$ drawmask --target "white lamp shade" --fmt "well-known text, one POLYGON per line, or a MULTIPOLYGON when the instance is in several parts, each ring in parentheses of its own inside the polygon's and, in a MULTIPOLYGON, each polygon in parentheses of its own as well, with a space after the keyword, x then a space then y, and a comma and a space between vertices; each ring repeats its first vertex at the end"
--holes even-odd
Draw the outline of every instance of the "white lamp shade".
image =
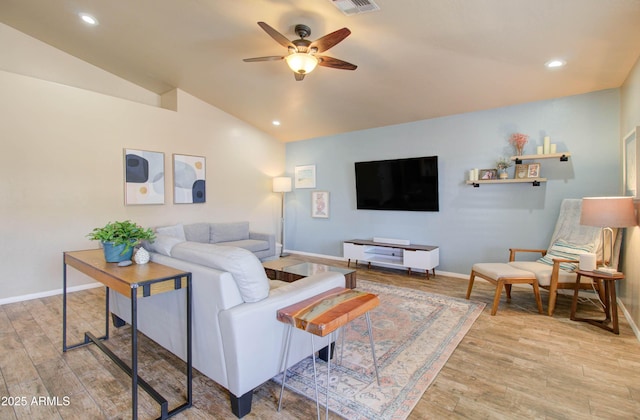
POLYGON ((273 192, 291 192, 292 190, 292 181, 290 177, 276 177, 274 178, 273 179, 273 192))
POLYGON ((295 72, 301 74, 305 74, 309 73, 314 70, 318 63, 318 59, 310 54, 304 53, 295 53, 284 57, 289 67, 295 72))
POLYGON ((585 197, 582 201, 582 207, 580 223, 584 225, 601 227, 618 228, 628 227, 637 225, 637 220, 632 197, 585 197))

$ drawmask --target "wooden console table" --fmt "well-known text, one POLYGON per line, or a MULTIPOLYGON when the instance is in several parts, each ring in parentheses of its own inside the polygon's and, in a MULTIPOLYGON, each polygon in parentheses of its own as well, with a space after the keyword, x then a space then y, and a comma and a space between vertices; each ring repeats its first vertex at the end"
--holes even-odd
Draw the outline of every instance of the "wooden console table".
POLYGON ((191 273, 179 270, 152 262, 142 265, 134 264, 123 268, 114 263, 106 263, 102 249, 80 251, 64 252, 63 259, 63 352, 75 348, 93 343, 132 378, 132 419, 137 420, 138 383, 160 406, 160 419, 166 419, 192 406, 192 364, 191 273), (182 288, 186 286, 187 370, 187 402, 169 411, 167 400, 138 375, 137 299, 182 288), (105 335, 99 338, 89 332, 85 332, 84 341, 71 345, 67 345, 67 265, 72 267, 106 286, 105 325, 105 335), (131 299, 132 350, 130 367, 101 342, 109 338, 109 288, 131 299))
POLYGON ((372 263, 406 268, 410 276, 412 268, 425 270, 427 278, 429 278, 429 270, 433 270, 433 274, 435 277, 435 268, 439 263, 439 249, 437 246, 421 245, 414 244, 408 245, 375 241, 371 240, 354 239, 344 241, 343 246, 343 257, 348 259, 348 268, 352 259, 356 264, 360 261, 368 262, 369 269, 372 263))

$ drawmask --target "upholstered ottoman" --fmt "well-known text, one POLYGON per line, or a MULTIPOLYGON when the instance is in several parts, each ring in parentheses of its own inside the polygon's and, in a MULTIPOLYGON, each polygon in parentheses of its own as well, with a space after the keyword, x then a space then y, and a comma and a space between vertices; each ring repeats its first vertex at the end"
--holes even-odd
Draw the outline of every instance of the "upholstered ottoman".
POLYGON ((470 276, 466 299, 470 299, 475 277, 477 276, 486 280, 495 285, 496 289, 491 314, 492 316, 496 314, 503 286, 505 287, 508 302, 511 298, 511 285, 516 284, 531 284, 533 288, 536 301, 539 313, 543 313, 543 311, 538 283, 534 274, 528 271, 518 269, 506 263, 478 263, 473 265, 470 276))

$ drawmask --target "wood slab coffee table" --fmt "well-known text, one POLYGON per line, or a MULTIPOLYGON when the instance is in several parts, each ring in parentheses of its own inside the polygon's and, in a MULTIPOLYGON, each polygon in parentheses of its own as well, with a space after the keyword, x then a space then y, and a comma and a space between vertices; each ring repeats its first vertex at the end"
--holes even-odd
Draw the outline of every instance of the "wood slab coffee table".
POLYGON ((345 287, 352 289, 356 288, 356 270, 354 269, 337 267, 323 264, 307 262, 274 260, 263 263, 266 272, 268 277, 273 280, 281 280, 287 282, 293 282, 305 277, 324 272, 336 272, 345 275, 345 287))

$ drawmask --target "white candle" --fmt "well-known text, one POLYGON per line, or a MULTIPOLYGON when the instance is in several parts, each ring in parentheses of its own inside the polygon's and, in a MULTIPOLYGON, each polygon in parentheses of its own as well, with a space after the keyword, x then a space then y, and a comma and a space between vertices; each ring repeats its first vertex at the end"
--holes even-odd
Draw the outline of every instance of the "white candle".
POLYGON ((544 139, 543 153, 545 154, 549 154, 550 150, 550 138, 549 136, 545 136, 544 139))
POLYGON ((551 144, 550 147, 550 152, 551 154, 555 154, 557 150, 557 145, 555 144, 551 144))
POLYGON ((543 153, 543 146, 537 146, 537 153, 538 155, 542 155, 543 153))

